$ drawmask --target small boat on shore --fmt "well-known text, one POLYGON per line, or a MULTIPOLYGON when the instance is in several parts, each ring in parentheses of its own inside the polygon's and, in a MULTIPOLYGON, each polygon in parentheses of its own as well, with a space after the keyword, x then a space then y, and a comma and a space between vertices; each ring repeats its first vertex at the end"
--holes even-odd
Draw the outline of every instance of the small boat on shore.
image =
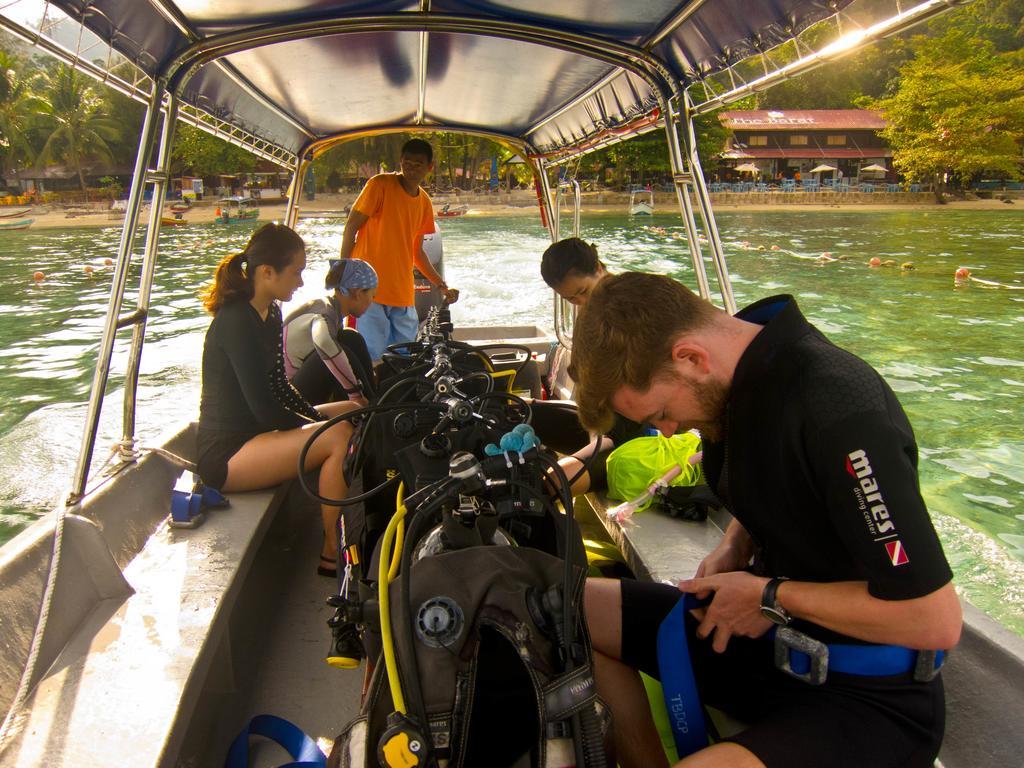
POLYGON ((452 218, 462 216, 469 212, 469 206, 464 204, 455 206, 451 206, 451 203, 447 203, 435 214, 440 218, 452 218))
POLYGON ((629 209, 630 216, 639 215, 653 215, 654 207, 654 195, 652 190, 631 190, 630 194, 629 209))
POLYGON ((20 220, 5 222, 0 222, 0 230, 5 231, 14 231, 27 229, 34 223, 34 219, 22 219, 20 220))
POLYGON ((220 199, 218 202, 219 206, 216 213, 215 221, 226 224, 230 224, 242 221, 259 219, 259 210, 255 205, 253 199, 248 197, 234 196, 220 199))
POLYGON ((29 207, 25 207, 21 208, 11 209, 0 208, 0 219, 21 217, 28 213, 32 209, 29 207))
POLYGON ((161 226, 180 226, 188 224, 188 221, 183 218, 179 214, 172 217, 165 216, 161 217, 161 226))

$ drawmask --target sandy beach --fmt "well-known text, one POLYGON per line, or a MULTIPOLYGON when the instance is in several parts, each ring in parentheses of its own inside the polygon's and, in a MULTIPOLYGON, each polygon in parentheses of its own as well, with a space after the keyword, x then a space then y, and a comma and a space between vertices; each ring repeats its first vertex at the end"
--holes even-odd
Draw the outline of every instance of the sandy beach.
MULTIPOLYGON (((736 200, 738 195, 712 195, 714 207, 717 212, 737 210, 754 211, 792 210, 818 212, 849 210, 868 211, 912 210, 917 211, 991 210, 1024 211, 1024 198, 1009 203, 996 199, 954 200, 941 205, 923 201, 921 195, 908 202, 839 202, 817 201, 801 202, 791 199, 783 204, 736 200)), ((23 217, 33 219, 32 229, 95 227, 119 227, 123 220, 123 214, 112 211, 104 204, 97 203, 91 207, 79 206, 64 208, 48 205, 33 206, 23 217)), ((436 196, 433 200, 438 211, 445 203, 469 206, 466 216, 538 216, 536 198, 530 190, 499 195, 498 201, 482 196, 436 196)), ((344 218, 345 207, 351 204, 355 196, 351 194, 321 194, 311 201, 303 200, 300 210, 300 218, 344 218)), ((599 195, 601 199, 583 200, 583 211, 589 214, 628 214, 628 200, 625 195, 607 193, 599 195)), ((184 226, 214 222, 218 205, 212 201, 203 201, 183 215, 184 226)), ((266 202, 260 206, 260 220, 271 221, 284 219, 286 204, 266 202)), ((659 195, 656 204, 656 213, 673 213, 677 211, 673 195, 659 195)), ((148 220, 149 210, 147 205, 143 212, 143 221, 148 220)), ((165 216, 171 217, 170 209, 164 208, 165 216)))

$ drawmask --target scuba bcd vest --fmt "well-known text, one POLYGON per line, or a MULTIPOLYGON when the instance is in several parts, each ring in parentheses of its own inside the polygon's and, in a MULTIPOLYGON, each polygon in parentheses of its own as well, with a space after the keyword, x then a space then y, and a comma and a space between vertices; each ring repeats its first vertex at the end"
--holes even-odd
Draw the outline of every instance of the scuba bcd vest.
MULTIPOLYGON (((435 763, 409 762, 405 765, 560 767, 572 765, 606 766, 604 741, 608 726, 608 712, 595 693, 589 636, 581 612, 585 568, 574 566, 571 605, 578 607, 573 620, 572 671, 567 673, 562 644, 562 594, 564 562, 559 558, 528 547, 477 546, 426 557, 411 565, 409 605, 399 607, 397 581, 390 585, 392 616, 402 609, 410 611, 414 640, 395 633, 395 651, 400 658, 414 659, 425 722, 413 737, 402 742, 416 744, 417 738, 429 739, 435 763)), ((361 713, 337 738, 328 765, 357 768, 391 764, 380 747, 394 709, 383 663, 377 663, 361 713)))

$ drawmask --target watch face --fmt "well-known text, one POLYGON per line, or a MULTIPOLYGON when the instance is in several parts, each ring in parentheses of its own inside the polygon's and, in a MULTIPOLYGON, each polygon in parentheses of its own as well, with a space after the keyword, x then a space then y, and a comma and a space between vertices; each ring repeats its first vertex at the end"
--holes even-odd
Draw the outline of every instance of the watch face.
POLYGON ((781 626, 785 626, 789 624, 791 620, 790 616, 783 611, 773 607, 765 606, 761 606, 760 611, 765 618, 774 623, 781 626))

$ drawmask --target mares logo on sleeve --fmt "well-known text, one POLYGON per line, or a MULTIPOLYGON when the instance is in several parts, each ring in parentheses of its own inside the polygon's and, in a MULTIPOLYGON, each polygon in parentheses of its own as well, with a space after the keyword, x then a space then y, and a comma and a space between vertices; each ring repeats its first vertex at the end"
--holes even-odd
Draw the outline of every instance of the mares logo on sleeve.
POLYGON ((846 472, 857 482, 853 489, 858 505, 873 536, 890 534, 881 538, 895 537, 895 526, 890 517, 878 483, 875 477, 866 452, 862 450, 857 450, 848 454, 845 463, 846 472))

